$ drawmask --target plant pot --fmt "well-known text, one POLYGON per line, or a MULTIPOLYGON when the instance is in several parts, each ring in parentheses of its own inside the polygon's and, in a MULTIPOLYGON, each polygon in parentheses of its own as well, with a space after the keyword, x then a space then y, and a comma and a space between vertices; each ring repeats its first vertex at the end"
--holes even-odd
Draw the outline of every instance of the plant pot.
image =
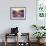
POLYGON ((38 39, 37 42, 38 43, 40 44, 44 42, 44 39, 38 39))
POLYGON ((37 43, 40 43, 40 39, 37 39, 37 43))

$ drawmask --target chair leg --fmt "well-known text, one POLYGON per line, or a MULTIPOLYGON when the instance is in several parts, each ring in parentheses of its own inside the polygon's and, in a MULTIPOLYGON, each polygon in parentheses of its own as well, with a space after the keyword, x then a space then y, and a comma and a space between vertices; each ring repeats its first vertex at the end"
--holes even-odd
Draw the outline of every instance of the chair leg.
POLYGON ((18 33, 17 35, 17 46, 18 46, 18 33))
POLYGON ((7 46, 7 42, 6 41, 4 42, 5 46, 7 46))
POLYGON ((18 33, 15 40, 16 40, 16 45, 14 46, 18 46, 18 33))
POLYGON ((4 43, 5 41, 5 46, 7 46, 7 37, 5 33, 5 39, 4 43))

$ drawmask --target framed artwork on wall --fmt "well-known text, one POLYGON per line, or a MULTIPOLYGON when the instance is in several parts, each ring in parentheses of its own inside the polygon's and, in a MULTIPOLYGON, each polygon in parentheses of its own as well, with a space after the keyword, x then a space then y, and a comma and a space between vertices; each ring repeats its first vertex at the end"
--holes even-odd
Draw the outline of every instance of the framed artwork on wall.
POLYGON ((37 0, 37 14, 39 18, 46 18, 46 0, 37 0))
POLYGON ((37 10, 36 21, 37 25, 41 25, 45 26, 46 24, 46 0, 37 0, 37 5, 36 3, 37 10))
POLYGON ((22 20, 26 19, 26 7, 11 7, 10 10, 10 19, 13 20, 22 20))

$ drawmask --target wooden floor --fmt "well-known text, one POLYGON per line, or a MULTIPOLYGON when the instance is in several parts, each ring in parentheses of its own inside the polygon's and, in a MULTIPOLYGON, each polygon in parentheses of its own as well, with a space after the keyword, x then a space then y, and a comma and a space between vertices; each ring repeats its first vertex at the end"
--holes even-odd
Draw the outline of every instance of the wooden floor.
MULTIPOLYGON (((37 46, 37 43, 32 43, 34 42, 30 43, 30 46, 37 46)), ((15 46, 15 43, 11 43, 13 42, 7 44, 9 45, 6 46, 15 46)), ((1 43, 0 41, 0 46, 5 46, 3 42, 1 43)), ((46 44, 45 42, 44 45, 41 46, 46 46, 46 44)), ((21 46, 23 46, 22 44, 21 46)), ((25 45, 24 44, 24 46, 25 46, 25 45)))

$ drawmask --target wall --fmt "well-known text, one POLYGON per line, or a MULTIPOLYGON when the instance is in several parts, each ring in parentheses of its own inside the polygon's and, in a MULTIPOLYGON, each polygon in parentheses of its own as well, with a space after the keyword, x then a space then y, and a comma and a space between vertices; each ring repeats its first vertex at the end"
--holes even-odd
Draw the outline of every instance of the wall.
POLYGON ((19 32, 26 32, 24 33, 29 32, 30 34, 30 36, 32 36, 32 32, 33 32, 31 28, 32 23, 33 24, 36 24, 36 0, 1 0, 0 3, 0 34, 3 34, 4 32, 8 32, 7 28, 8 29, 12 27, 17 27, 15 26, 19 27, 19 32), (10 7, 26 7, 26 20, 10 20, 10 7))

